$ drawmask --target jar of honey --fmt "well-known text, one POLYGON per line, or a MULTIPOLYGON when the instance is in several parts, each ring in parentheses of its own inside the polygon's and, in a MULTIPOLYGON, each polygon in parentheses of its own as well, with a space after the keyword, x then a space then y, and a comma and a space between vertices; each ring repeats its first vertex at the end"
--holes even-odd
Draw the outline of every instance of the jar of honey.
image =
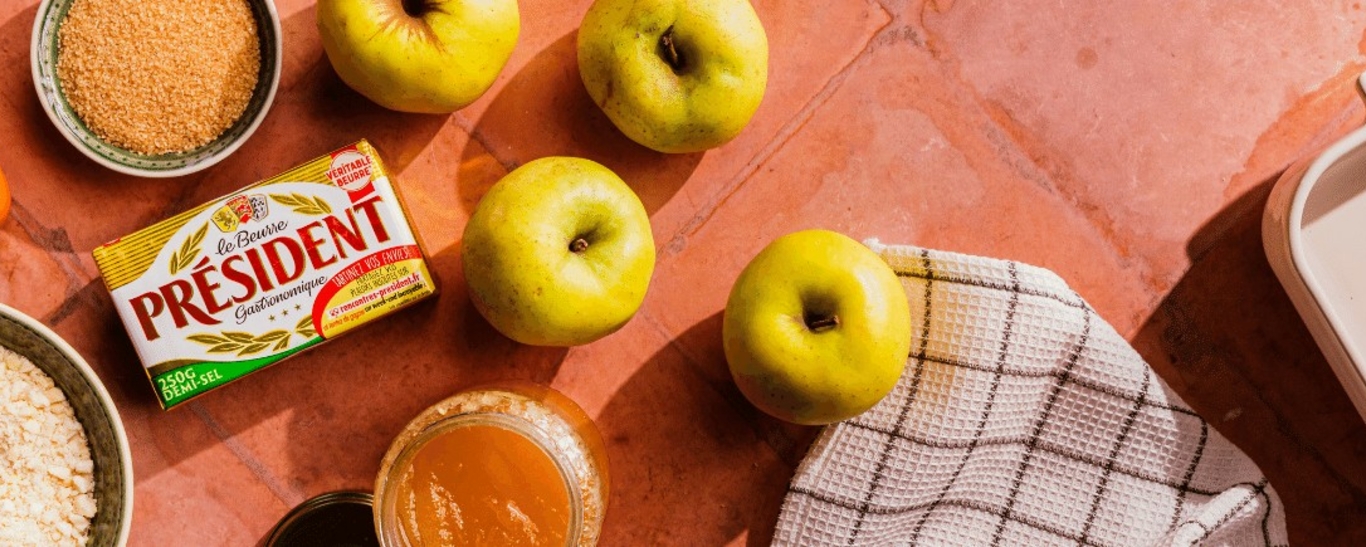
POLYGON ((381 463, 376 483, 374 517, 380 543, 387 547, 423 547, 461 545, 594 546, 600 534, 608 493, 607 461, 604 446, 594 424, 582 409, 561 393, 538 385, 517 383, 485 387, 462 392, 433 405, 414 418, 396 438, 381 463))

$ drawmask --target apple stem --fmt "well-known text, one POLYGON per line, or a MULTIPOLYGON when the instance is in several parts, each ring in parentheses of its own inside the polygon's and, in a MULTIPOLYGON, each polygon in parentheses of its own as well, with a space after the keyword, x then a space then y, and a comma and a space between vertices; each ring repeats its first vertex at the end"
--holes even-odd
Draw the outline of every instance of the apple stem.
POLYGON ((676 73, 684 68, 684 62, 678 50, 673 38, 672 27, 669 27, 661 37, 660 42, 665 55, 666 60, 676 73))
POLYGON ((817 333, 826 331, 838 327, 840 323, 838 316, 834 315, 822 317, 807 321, 807 325, 810 330, 817 333))
POLYGON ((577 238, 569 244, 569 248, 572 252, 577 253, 581 253, 589 247, 589 243, 585 239, 581 238, 577 238))
POLYGON ((412 17, 419 17, 427 13, 430 7, 427 0, 401 0, 401 4, 405 13, 412 17))

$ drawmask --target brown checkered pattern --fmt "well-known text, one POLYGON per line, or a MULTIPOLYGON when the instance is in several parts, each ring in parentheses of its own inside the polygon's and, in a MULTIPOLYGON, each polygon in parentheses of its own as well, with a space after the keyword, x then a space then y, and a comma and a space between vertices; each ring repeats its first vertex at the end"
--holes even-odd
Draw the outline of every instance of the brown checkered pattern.
POLYGON ((1213 544, 1274 546, 1287 544, 1281 502, 1256 466, 1170 391, 1132 348, 1057 276, 1045 270, 1016 263, 905 247, 884 247, 873 240, 871 246, 899 273, 917 324, 905 374, 889 396, 868 413, 825 429, 794 477, 780 517, 774 545, 1180 545, 1213 544))

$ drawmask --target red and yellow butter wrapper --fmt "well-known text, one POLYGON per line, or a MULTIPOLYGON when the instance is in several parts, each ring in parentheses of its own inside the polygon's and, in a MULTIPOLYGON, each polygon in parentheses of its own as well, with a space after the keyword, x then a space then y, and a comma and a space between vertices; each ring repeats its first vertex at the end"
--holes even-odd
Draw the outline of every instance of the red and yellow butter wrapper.
POLYGON ((224 384, 275 363, 436 293, 436 285, 394 186, 374 148, 365 140, 99 247, 92 254, 163 408, 170 408, 224 384))

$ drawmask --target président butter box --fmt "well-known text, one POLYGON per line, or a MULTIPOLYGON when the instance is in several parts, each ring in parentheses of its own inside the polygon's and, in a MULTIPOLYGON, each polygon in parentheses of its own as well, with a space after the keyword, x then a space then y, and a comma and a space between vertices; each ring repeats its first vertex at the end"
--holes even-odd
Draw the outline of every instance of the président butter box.
POLYGON ((375 149, 364 140, 98 247, 92 253, 162 408, 168 409, 226 383, 273 364, 436 293, 436 285, 396 190, 375 149))

